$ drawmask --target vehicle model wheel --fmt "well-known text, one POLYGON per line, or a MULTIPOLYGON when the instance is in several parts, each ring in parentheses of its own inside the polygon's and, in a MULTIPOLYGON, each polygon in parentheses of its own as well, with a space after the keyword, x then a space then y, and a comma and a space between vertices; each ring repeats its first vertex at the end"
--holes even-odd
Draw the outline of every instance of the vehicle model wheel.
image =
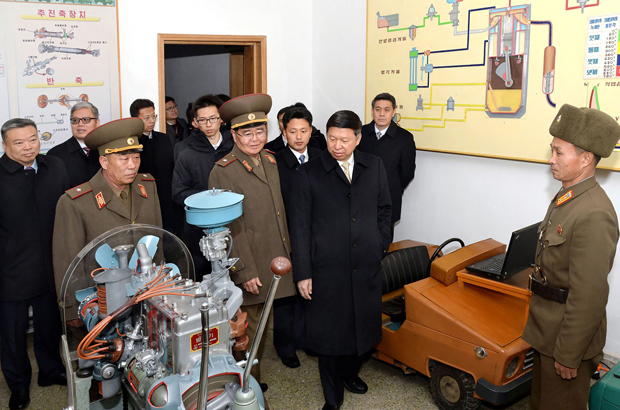
POLYGON ((435 400, 441 409, 446 410, 475 410, 479 408, 482 402, 478 399, 474 398, 475 388, 475 381, 472 376, 466 373, 451 367, 438 363, 431 368, 430 389, 435 400))

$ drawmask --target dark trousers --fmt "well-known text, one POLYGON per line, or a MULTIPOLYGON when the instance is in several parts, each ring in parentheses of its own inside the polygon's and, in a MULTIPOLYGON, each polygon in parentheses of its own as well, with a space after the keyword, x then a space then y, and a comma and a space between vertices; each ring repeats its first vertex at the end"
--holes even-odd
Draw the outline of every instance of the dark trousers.
POLYGON ((586 410, 590 391, 590 380, 603 356, 602 352, 593 359, 582 361, 578 369, 576 378, 569 380, 564 380, 555 373, 555 359, 541 354, 535 350, 531 396, 531 400, 532 410, 586 410))
MULTIPOLYGON (((249 343, 247 349, 248 353, 251 348, 258 328, 258 324, 264 307, 263 303, 255 305, 243 306, 242 305, 241 310, 247 313, 247 321, 246 334, 249 338, 249 343)), ((262 359, 266 338, 264 334, 263 334, 259 345, 257 354, 258 364, 254 365, 251 370, 251 374, 259 384, 261 382, 260 377, 260 366, 262 359)), ((246 351, 233 351, 233 355, 237 361, 246 360, 245 355, 246 351)))
POLYGON ((55 292, 48 292, 27 300, 14 302, 0 301, 0 316, 2 323, 0 327, 0 357, 3 373, 9 387, 12 392, 29 389, 32 371, 27 351, 28 309, 32 305, 34 328, 34 351, 39 369, 39 380, 49 379, 59 375, 65 371, 60 355, 60 317, 55 292))
POLYGON ((273 336, 275 348, 279 357, 289 357, 294 355, 296 349, 305 349, 305 308, 304 299, 298 294, 296 295, 274 300, 273 307, 273 336))
POLYGON ((326 403, 334 406, 338 406, 342 403, 344 394, 344 380, 352 380, 356 378, 363 362, 364 356, 353 355, 341 356, 328 356, 318 355, 320 377, 326 403))

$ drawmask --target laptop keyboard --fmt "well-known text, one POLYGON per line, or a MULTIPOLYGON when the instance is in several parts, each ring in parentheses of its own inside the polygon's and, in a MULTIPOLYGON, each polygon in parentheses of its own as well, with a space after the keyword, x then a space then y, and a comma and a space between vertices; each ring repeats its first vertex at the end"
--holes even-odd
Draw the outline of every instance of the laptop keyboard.
POLYGON ((481 265, 481 269, 497 272, 500 272, 502 268, 504 263, 504 259, 495 259, 490 261, 486 264, 482 266, 481 265))

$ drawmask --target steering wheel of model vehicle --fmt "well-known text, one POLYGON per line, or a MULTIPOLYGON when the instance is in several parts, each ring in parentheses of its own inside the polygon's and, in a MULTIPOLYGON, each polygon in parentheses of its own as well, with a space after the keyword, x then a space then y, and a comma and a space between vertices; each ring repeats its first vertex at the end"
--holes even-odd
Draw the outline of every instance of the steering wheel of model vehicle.
POLYGON ((451 238, 442 243, 436 250, 431 257, 428 264, 427 271, 427 277, 430 276, 431 267, 432 263, 436 258, 439 258, 443 255, 440 255, 440 254, 444 247, 453 242, 458 242, 461 244, 461 248, 465 246, 463 241, 461 239, 457 238, 451 238))

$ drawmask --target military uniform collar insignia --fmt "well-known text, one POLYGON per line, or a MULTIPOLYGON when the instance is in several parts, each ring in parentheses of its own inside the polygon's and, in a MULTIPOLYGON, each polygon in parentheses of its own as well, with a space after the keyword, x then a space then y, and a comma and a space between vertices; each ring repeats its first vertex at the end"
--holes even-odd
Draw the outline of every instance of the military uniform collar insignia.
POLYGON ((569 201, 574 197, 573 192, 573 190, 571 189, 556 201, 556 207, 558 207, 565 203, 569 201))
POLYGON ((148 198, 148 196, 147 192, 145 188, 142 184, 138 184, 138 186, 140 190, 141 196, 145 198, 148 198))

